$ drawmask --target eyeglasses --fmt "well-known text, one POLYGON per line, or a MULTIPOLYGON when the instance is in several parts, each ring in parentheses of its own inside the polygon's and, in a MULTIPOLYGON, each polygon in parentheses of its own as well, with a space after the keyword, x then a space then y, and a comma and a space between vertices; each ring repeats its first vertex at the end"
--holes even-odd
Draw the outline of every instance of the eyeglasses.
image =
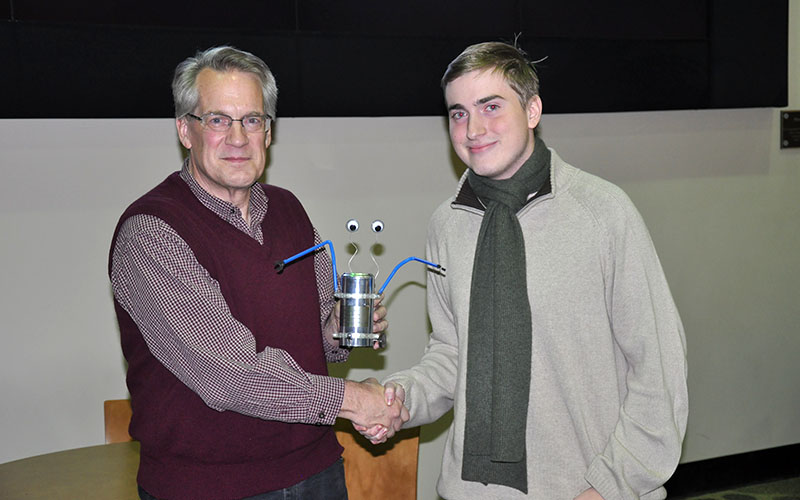
POLYGON ((207 113, 201 116, 197 116, 188 112, 186 115, 201 122, 203 127, 215 132, 227 132, 235 121, 241 122, 244 129, 247 133, 261 133, 269 130, 272 118, 267 115, 263 115, 255 114, 246 116, 239 119, 234 119, 226 114, 216 113, 207 113))

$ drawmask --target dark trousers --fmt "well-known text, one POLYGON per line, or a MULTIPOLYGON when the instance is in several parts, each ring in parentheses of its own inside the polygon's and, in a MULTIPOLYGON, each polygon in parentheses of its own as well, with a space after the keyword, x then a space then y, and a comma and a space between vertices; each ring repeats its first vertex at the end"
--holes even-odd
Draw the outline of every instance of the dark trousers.
MULTIPOLYGON (((348 500, 344 474, 343 462, 341 458, 331 466, 315 475, 292 486, 282 489, 256 495, 241 500, 303 500, 307 499, 324 500, 348 500)), ((139 486, 138 491, 141 500, 160 500, 148 493, 139 486)))

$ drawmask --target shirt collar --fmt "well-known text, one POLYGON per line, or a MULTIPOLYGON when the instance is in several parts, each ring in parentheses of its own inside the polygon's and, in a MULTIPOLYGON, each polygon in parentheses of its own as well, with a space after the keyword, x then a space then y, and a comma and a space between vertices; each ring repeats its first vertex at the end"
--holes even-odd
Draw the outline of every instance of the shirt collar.
MULTIPOLYGON (((191 174, 189 170, 189 158, 184 161, 181 171, 179 175, 187 184, 194 195, 201 203, 204 206, 224 220, 231 222, 232 217, 242 217, 239 209, 231 203, 216 197, 204 190, 191 174)), ((263 188, 256 182, 250 189, 250 214, 251 226, 260 226, 267 211, 268 203, 268 198, 263 188)))

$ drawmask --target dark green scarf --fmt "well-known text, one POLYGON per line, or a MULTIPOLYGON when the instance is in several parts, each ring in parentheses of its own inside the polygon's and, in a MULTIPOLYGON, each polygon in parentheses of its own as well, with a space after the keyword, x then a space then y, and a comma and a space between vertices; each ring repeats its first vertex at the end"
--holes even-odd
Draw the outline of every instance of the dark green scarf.
POLYGON ((469 171, 467 181, 486 207, 478 238, 472 274, 468 336, 465 434, 462 473, 462 480, 505 485, 527 493, 526 432, 531 365, 531 312, 528 297, 524 238, 516 213, 526 204, 529 195, 538 191, 549 177, 550 153, 541 139, 536 138, 534 150, 530 157, 510 179, 492 180, 469 171))

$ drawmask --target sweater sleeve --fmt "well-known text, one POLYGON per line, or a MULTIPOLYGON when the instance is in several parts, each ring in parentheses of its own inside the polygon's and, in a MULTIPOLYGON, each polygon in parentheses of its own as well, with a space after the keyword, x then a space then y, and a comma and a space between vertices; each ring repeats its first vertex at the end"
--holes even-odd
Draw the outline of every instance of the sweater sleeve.
MULTIPOLYGON (((428 273, 427 304, 432 330, 428 344, 419 363, 412 368, 394 374, 386 378, 383 383, 391 381, 402 385, 406 392, 405 406, 409 409, 411 419, 403 426, 412 427, 434 422, 452 408, 457 378, 458 356, 458 338, 453 316, 447 298, 445 277, 435 273, 428 273)), ((447 266, 437 245, 435 223, 429 227, 426 254, 428 260, 447 266)))
POLYGON ((208 406, 219 411, 229 410, 263 419, 318 424, 332 424, 341 406, 344 393, 344 380, 306 373, 286 351, 268 347, 256 353, 253 334, 232 315, 218 284, 200 264, 189 247, 168 224, 153 216, 139 215, 130 218, 123 224, 113 251, 111 277, 114 296, 137 325, 153 355, 180 380, 203 399, 208 406))
POLYGON ((679 316, 649 234, 639 214, 626 196, 624 201, 622 223, 609 229, 609 252, 606 263, 606 298, 615 341, 624 355, 626 388, 615 428, 602 452, 594 458, 586 474, 586 480, 607 500, 664 498, 663 485, 675 470, 679 460, 688 415, 687 372, 685 335, 679 316))

